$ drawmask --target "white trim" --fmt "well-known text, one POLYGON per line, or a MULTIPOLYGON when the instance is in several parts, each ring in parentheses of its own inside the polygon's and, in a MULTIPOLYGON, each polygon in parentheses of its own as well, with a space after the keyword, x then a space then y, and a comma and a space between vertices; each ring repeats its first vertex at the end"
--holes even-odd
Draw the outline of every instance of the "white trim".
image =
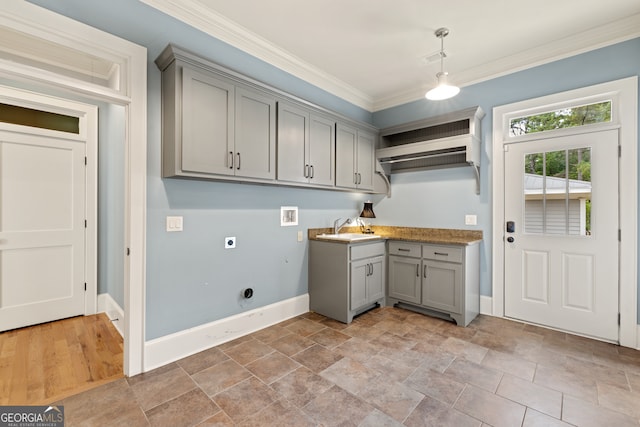
POLYGON ((97 313, 106 313, 108 317, 111 321, 114 326, 121 336, 124 336, 123 331, 123 327, 125 323, 125 315, 124 311, 116 301, 112 298, 110 294, 106 293, 98 294, 97 303, 97 313))
POLYGON ((232 21, 224 16, 194 0, 141 0, 142 2, 179 20, 251 55, 283 70, 307 82, 323 89, 369 111, 372 109, 373 101, 370 96, 330 74, 296 56, 232 21))
MULTIPOLYGON (((620 143, 623 153, 619 161, 619 176, 625 178, 620 180, 620 214, 619 222, 623 237, 620 243, 620 309, 621 321, 619 337, 620 346, 636 348, 640 342, 637 336, 637 292, 638 288, 637 275, 637 247, 638 231, 637 226, 638 136, 637 124, 638 110, 637 100, 638 86, 638 77, 628 78, 497 107, 493 111, 493 153, 492 157, 493 235, 492 279, 493 287, 493 315, 500 317, 504 316, 504 196, 504 143, 516 140, 505 135, 505 122, 514 114, 520 114, 527 109, 538 110, 564 103, 571 103, 577 99, 609 98, 614 100, 613 105, 612 123, 601 126, 620 126, 620 143)), ((565 133, 571 130, 560 130, 565 133)), ((594 130, 598 125, 592 125, 594 130)))
POLYGON ((146 244, 146 168, 147 122, 146 108, 147 98, 147 53, 146 48, 27 2, 23 1, 4 2, 0 12, 0 25, 94 57, 104 58, 118 65, 117 87, 113 89, 91 84, 66 75, 52 73, 32 67, 0 61, 0 74, 16 80, 79 94, 111 103, 125 106, 126 131, 125 136, 125 246, 130 249, 130 255, 122 254, 125 258, 125 306, 126 320, 124 330, 124 375, 132 376, 142 372, 144 343, 146 244))
POLYGON ((491 315, 493 315, 493 304, 492 297, 481 295, 480 296, 480 314, 491 315))
POLYGON ((637 328, 636 349, 640 350, 640 325, 638 325, 637 328))
MULTIPOLYGON (((293 55, 289 52, 241 26, 209 7, 196 0, 141 0, 142 2, 239 49, 360 107, 373 112, 423 99, 426 86, 397 91, 392 95, 376 99, 317 67, 293 55)), ((560 39, 544 45, 472 67, 455 75, 455 81, 461 87, 467 86, 614 44, 640 36, 640 13, 560 39)))
POLYGON ((299 296, 255 309, 169 335, 148 341, 145 346, 145 358, 144 369, 148 371, 207 349, 249 334, 272 325, 305 313, 309 311, 309 294, 299 296))

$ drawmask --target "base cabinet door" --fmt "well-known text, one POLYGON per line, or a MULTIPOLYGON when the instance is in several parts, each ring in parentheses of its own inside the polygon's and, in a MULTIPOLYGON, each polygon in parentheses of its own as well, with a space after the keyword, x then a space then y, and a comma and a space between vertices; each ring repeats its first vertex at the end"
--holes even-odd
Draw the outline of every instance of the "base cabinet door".
POLYGON ((385 297, 385 273, 385 262, 384 257, 378 257, 370 260, 370 273, 367 279, 367 302, 372 303, 385 297))
POLYGON ((417 259, 399 256, 389 255, 389 296, 395 298, 409 302, 421 304, 421 260, 417 259))
POLYGON ((361 260, 352 262, 351 267, 350 310, 355 310, 367 304, 367 281, 370 268, 370 263, 368 259, 361 260))
POLYGON ((422 298, 422 305, 449 312, 458 314, 462 314, 462 298, 463 276, 462 265, 458 264, 429 260, 423 260, 423 275, 422 298))
POLYGON ((364 306, 372 304, 377 300, 384 298, 384 256, 369 258, 351 262, 351 281, 350 310, 356 310, 364 306))

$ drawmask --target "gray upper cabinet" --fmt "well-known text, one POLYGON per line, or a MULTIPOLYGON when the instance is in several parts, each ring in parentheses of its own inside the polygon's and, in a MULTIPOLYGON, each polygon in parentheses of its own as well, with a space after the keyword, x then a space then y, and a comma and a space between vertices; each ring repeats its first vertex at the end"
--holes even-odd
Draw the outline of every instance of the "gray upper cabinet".
POLYGON ((276 150, 276 104, 275 97, 226 78, 175 60, 164 70, 162 78, 163 110, 163 177, 181 176, 210 178, 215 176, 267 180, 275 180, 276 150))
POLYGON ((306 109, 283 102, 278 102, 278 180, 325 186, 334 186, 335 139, 335 121, 316 114, 306 109))
POLYGON ((335 185, 335 134, 336 124, 334 120, 312 113, 310 117, 309 150, 308 149, 310 172, 310 183, 318 185, 331 186, 335 185))
POLYGON ((364 130, 340 123, 336 125, 336 186, 340 187, 364 190, 373 190, 373 179, 375 155, 375 135, 364 130))
MULTIPOLYGON (((232 83, 185 67, 182 71, 182 80, 175 81, 174 76, 163 75, 163 85, 174 85, 178 89, 172 94, 182 106, 182 121, 165 116, 163 141, 172 141, 173 144, 164 144, 164 176, 196 174, 216 174, 233 175, 232 163, 227 154, 234 151, 234 134, 235 88, 232 83)), ((172 75, 179 75, 180 71, 174 69, 172 75)), ((164 113, 168 113, 165 108, 164 113)))
POLYGON ((374 191, 374 158, 377 130, 372 126, 351 120, 221 66, 170 44, 154 61, 162 73, 162 176, 277 184, 370 192, 374 191), (338 142, 338 132, 342 135, 338 142))
POLYGON ((253 178, 275 179, 276 151, 276 99, 256 91, 241 87, 236 87, 235 116, 235 157, 233 163, 236 175, 253 178))

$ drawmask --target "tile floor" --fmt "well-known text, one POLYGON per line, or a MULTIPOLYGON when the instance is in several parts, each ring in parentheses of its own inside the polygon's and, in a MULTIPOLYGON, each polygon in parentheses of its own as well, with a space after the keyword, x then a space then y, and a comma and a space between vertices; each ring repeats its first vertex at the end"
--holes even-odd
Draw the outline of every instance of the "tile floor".
POLYGON ((633 350, 488 316, 480 316, 464 329, 440 320, 396 308, 380 308, 362 315, 348 326, 311 312, 133 378, 123 379, 63 400, 67 426, 232 426, 467 426, 640 426, 640 351, 633 350))

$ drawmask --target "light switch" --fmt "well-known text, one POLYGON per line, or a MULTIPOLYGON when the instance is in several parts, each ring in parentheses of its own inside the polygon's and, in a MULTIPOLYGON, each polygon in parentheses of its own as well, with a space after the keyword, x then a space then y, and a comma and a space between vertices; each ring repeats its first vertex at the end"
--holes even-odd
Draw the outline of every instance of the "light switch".
POLYGON ((166 219, 166 231, 169 232, 179 232, 183 231, 183 217, 181 216, 167 216, 166 219))
POLYGON ((465 215, 465 225, 477 225, 477 215, 465 215))
POLYGON ((303 240, 303 231, 299 230, 297 233, 297 240, 298 242, 302 242, 303 240))

